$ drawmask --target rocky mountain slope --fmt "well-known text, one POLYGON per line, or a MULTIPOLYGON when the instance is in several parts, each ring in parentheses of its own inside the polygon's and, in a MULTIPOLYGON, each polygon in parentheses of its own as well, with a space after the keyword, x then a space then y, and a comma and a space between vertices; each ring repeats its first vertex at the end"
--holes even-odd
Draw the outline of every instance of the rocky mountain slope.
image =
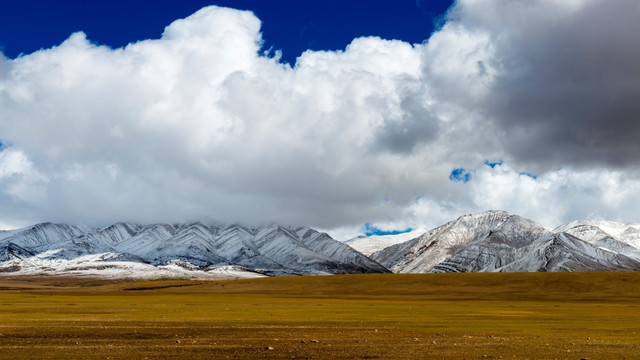
POLYGON ((0 272, 5 274, 66 273, 72 271, 79 274, 96 272, 120 274, 135 274, 140 271, 150 276, 156 270, 166 275, 172 271, 183 277, 186 270, 199 275, 214 274, 221 270, 226 273, 279 275, 389 272, 384 267, 346 245, 336 241, 326 234, 304 227, 286 227, 275 225, 252 228, 235 225, 205 224, 199 223, 174 225, 164 224, 145 225, 126 223, 119 223, 100 229, 62 224, 43 223, 28 228, 0 233, 0 272))
POLYGON ((45 223, 17 230, 0 231, 0 275, 38 274, 125 277, 190 277, 201 278, 246 277, 273 275, 305 275, 384 272, 407 273, 448 272, 617 271, 640 270, 640 224, 625 224, 603 221, 575 221, 550 230, 528 219, 502 211, 489 211, 464 216, 421 234, 417 232, 399 235, 358 238, 348 242, 354 248, 333 239, 328 235, 306 227, 289 227, 274 225, 259 227, 197 223, 176 225, 119 223, 100 229, 85 226, 45 223))
POLYGON ((640 224, 625 224, 597 221, 579 221, 563 225, 553 230, 549 230, 530 220, 502 211, 489 211, 481 213, 463 216, 457 219, 406 242, 394 245, 372 254, 370 257, 396 273, 452 272, 477 272, 500 271, 514 272, 563 271, 640 270, 640 224))

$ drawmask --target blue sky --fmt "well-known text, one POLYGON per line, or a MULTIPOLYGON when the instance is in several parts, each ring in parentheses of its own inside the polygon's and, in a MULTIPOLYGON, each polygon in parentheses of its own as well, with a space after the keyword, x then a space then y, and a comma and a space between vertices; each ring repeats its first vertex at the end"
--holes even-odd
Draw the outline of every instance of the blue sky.
POLYGON ((429 1, 409 0, 387 1, 352 0, 299 1, 287 0, 233 0, 211 1, 192 0, 180 1, 170 0, 147 1, 25 0, 7 0, 0 2, 0 44, 6 56, 13 58, 22 53, 28 54, 41 48, 47 48, 62 43, 72 32, 83 31, 91 41, 115 47, 121 47, 131 42, 160 37, 165 27, 175 19, 187 17, 206 5, 215 5, 253 11, 263 22, 262 29, 265 49, 282 50, 284 61, 291 63, 305 50, 343 50, 354 38, 362 36, 377 36, 387 39, 397 39, 413 43, 419 43, 427 39, 453 1, 429 1))
POLYGON ((639 221, 640 207, 640 105, 640 49, 638 45, 640 2, 623 0, 525 1, 498 0, 416 1, 219 1, 4 1, 0 5, 0 111, 0 229, 51 221, 104 225, 118 221, 151 222, 211 221, 305 225, 340 234, 358 235, 373 229, 379 233, 435 227, 464 214, 488 210, 507 210, 551 227, 577 219, 639 221))

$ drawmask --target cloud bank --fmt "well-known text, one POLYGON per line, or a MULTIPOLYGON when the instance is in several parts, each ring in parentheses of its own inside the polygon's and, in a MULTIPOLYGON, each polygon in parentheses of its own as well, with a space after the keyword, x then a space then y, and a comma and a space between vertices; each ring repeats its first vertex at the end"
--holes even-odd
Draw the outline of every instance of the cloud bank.
POLYGON ((627 1, 554 1, 460 0, 451 8, 442 27, 419 45, 373 37, 355 39, 342 51, 306 51, 292 67, 261 49, 260 21, 250 12, 212 6, 170 24, 161 38, 142 41, 116 49, 92 43, 82 32, 74 33, 63 44, 14 59, 0 58, 0 226, 44 221, 104 224, 121 220, 141 222, 207 220, 255 223, 275 222, 308 225, 343 233, 367 223, 383 230, 434 226, 464 213, 489 209, 505 209, 553 226, 573 219, 598 217, 624 221, 640 221, 640 186, 636 156, 640 151, 640 66, 640 48, 635 37, 640 31, 640 3, 627 1), (451 178, 454 170, 466 175, 463 182, 451 178))

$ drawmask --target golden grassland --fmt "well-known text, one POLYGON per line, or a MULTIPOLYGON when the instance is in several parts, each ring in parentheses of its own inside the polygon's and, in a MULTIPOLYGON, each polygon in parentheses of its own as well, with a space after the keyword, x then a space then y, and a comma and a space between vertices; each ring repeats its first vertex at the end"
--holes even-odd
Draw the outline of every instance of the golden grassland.
POLYGON ((0 359, 36 359, 97 358, 127 359, 162 358, 197 359, 547 359, 640 359, 640 272, 603 273, 561 273, 377 275, 354 275, 270 278, 229 281, 170 280, 130 282, 44 277, 0 280, 0 359))

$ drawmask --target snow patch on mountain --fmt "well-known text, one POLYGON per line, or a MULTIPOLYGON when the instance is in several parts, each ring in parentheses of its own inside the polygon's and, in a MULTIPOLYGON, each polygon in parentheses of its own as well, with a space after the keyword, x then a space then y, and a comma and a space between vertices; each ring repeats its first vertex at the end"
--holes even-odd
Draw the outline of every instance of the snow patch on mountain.
POLYGON ((465 215, 429 231, 415 231, 403 234, 355 238, 345 243, 338 242, 326 234, 306 227, 291 227, 274 224, 256 227, 211 223, 167 224, 137 224, 120 222, 101 229, 79 225, 43 223, 21 229, 0 232, 0 272, 3 276, 40 274, 136 278, 235 278, 278 275, 314 275, 360 273, 493 272, 640 270, 640 224, 627 224, 605 221, 575 221, 550 230, 531 220, 502 211, 488 211, 481 213, 465 215))
POLYGON ((518 251, 517 260, 512 262, 497 270, 504 272, 535 272, 542 271, 546 272, 587 271, 609 271, 636 270, 640 269, 640 262, 624 255, 602 249, 567 233, 555 233, 552 237, 534 243, 518 251))
POLYGON ((174 262, 159 266, 122 259, 119 254, 109 253, 86 255, 71 259, 56 259, 51 257, 53 250, 27 259, 14 259, 0 264, 0 274, 16 276, 46 274, 60 276, 85 277, 94 277, 118 279, 155 279, 170 278, 193 279, 239 279, 265 277, 263 275, 238 266, 226 266, 210 267, 202 269, 196 268, 187 263, 174 262))
POLYGON ((425 231, 421 229, 399 234, 387 235, 383 235, 359 236, 345 241, 344 243, 350 246, 357 251, 368 256, 374 253, 382 250, 386 248, 415 238, 423 234, 425 231))
POLYGON ((556 232, 565 232, 573 235, 587 242, 593 243, 607 237, 629 245, 636 249, 640 249, 640 224, 636 223, 622 223, 609 221, 595 220, 581 220, 568 223, 560 226, 553 231, 556 232))
POLYGON ((113 273, 128 276, 139 271, 141 277, 149 277, 156 268, 157 277, 168 276, 172 277, 183 276, 185 271, 191 271, 189 277, 194 276, 208 278, 216 274, 224 275, 233 272, 273 275, 301 275, 380 272, 389 272, 386 268, 358 252, 324 234, 308 228, 273 225, 253 228, 234 225, 194 223, 190 224, 143 224, 118 223, 102 229, 64 224, 44 223, 2 234, 0 241, 0 272, 26 273, 105 274, 113 273))
POLYGON ((482 272, 499 271, 520 272, 543 271, 563 271, 640 270, 640 226, 636 224, 624 224, 601 221, 578 221, 563 225, 551 231, 533 221, 501 211, 490 211, 476 214, 466 215, 411 240, 387 248, 372 254, 371 257, 394 272, 403 273, 448 272, 482 272))
POLYGON ((460 250, 470 245, 476 240, 487 236, 491 230, 507 221, 511 215, 503 211, 490 211, 485 213, 466 215, 429 231, 417 238, 387 248, 374 254, 370 257, 395 272, 415 273, 428 272, 436 265, 451 257, 460 250))

